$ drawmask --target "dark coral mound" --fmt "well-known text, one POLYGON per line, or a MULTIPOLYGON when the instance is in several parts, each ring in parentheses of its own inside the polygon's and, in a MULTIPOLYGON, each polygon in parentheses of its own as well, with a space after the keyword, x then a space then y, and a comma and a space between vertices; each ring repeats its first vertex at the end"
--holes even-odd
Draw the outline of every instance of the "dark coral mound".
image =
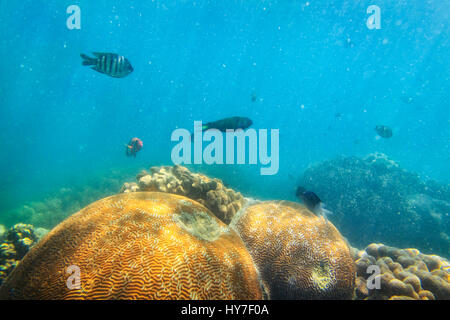
POLYGON ((12 271, 20 260, 21 260, 33 245, 39 240, 39 236, 32 225, 19 223, 15 225, 1 236, 0 237, 0 286, 4 280, 12 271))
POLYGON ((41 241, 28 252, 0 288, 0 299, 262 299, 262 292, 257 272, 251 258, 239 236, 211 213, 207 208, 188 198, 167 193, 151 192, 141 192, 116 195, 97 201, 68 218, 56 227, 41 241))
POLYGON ((450 185, 440 185, 432 181, 423 181, 415 174, 402 169, 399 165, 382 154, 372 154, 363 159, 354 157, 342 158, 323 162, 306 170, 301 179, 300 184, 318 194, 334 214, 330 218, 333 222, 352 244, 361 247, 372 242, 383 242, 399 247, 414 247, 426 252, 431 252, 450 257, 450 185))
POLYGON ((225 187, 223 183, 220 179, 210 178, 202 174, 190 172, 186 167, 177 165, 173 166, 150 167, 150 173, 144 170, 139 173, 136 178, 139 183, 125 183, 120 191, 124 193, 144 191, 155 191, 171 193, 188 197, 202 204, 212 211, 215 215, 225 223, 229 224, 235 213, 242 207, 245 202, 244 198, 240 193, 225 187))
POLYGON ((353 293, 355 274, 354 264, 347 243, 332 224, 317 216, 301 205, 286 201, 269 201, 255 204, 238 213, 230 225, 237 230, 254 260, 263 280, 270 299, 350 299, 353 293))
POLYGON ((366 249, 361 251, 353 251, 356 265, 357 274, 355 295, 356 293, 356 299, 398 300, 402 299, 427 300, 450 300, 450 263, 444 258, 434 255, 426 255, 421 253, 416 249, 402 249, 373 243, 366 247, 366 249), (373 271, 373 266, 377 266, 379 270, 379 275, 373 271), (378 288, 375 282, 378 281, 378 288))

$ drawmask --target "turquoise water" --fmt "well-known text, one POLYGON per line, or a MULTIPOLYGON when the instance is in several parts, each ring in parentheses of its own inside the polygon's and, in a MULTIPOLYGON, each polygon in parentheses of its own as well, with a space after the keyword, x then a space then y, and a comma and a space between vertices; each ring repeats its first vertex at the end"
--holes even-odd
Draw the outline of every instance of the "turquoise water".
POLYGON ((449 3, 444 1, 240 1, 1 1, 0 6, 0 143, 0 223, 8 225, 21 221, 21 217, 6 213, 30 202, 59 196, 63 187, 78 190, 92 189, 89 199, 80 195, 79 205, 118 191, 123 182, 132 180, 140 170, 155 165, 172 165, 171 150, 176 144, 169 139, 176 128, 193 129, 194 120, 210 121, 237 115, 252 118, 254 129, 279 129, 279 172, 269 176, 260 175, 260 165, 191 165, 190 169, 218 177, 245 195, 262 199, 285 199, 295 201, 295 191, 300 177, 309 166, 341 156, 362 156, 381 151, 407 170, 446 185, 450 179, 450 139, 449 104, 450 96, 449 3), (120 53, 129 59, 135 70, 127 78, 115 79, 81 66, 80 54, 93 51, 120 53), (75 4, 81 9, 81 29, 69 30, 66 25, 68 6, 75 4), (366 25, 368 6, 377 4, 381 10, 381 29, 369 29, 366 25), (125 156, 124 144, 136 136, 143 140, 144 146, 135 159, 125 156), (381 139, 373 129, 380 124, 392 127, 393 138, 381 139))

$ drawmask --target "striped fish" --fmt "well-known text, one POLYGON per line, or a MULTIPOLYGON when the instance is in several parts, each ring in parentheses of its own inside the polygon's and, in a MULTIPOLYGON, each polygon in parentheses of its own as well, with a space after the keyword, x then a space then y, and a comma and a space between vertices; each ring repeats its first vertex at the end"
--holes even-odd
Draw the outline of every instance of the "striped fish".
POLYGON ((105 53, 93 52, 92 54, 96 57, 94 58, 90 57, 84 54, 81 54, 82 61, 82 65, 87 66, 92 66, 92 69, 110 76, 112 77, 119 78, 125 77, 133 71, 133 68, 128 60, 122 56, 114 53, 105 53))

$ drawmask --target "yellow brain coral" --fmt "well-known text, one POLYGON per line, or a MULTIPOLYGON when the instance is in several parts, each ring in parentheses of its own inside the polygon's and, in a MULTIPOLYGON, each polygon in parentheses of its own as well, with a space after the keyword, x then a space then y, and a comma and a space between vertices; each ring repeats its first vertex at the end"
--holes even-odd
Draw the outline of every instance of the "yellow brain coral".
POLYGON ((265 285, 271 299, 347 299, 352 297, 355 279, 355 267, 346 242, 334 226, 322 218, 315 215, 301 205, 285 201, 270 201, 252 205, 237 215, 231 224, 239 233, 253 258, 260 272, 265 285))
POLYGON ((0 288, 0 299, 14 298, 25 299, 262 299, 262 293, 256 269, 239 236, 199 203, 181 196, 156 192, 142 192, 117 195, 97 201, 67 219, 55 228, 26 255, 0 288), (79 287, 76 280, 80 276, 79 287))

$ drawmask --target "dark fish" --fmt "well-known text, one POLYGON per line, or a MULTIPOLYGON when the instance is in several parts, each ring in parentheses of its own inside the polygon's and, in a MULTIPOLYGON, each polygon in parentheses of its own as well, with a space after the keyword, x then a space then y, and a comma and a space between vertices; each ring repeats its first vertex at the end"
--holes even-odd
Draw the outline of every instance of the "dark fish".
POLYGON ((257 100, 257 96, 253 93, 251 96, 251 101, 254 102, 257 100))
POLYGON ((300 186, 299 186, 296 191, 296 195, 310 211, 314 212, 317 215, 322 215, 327 222, 327 215, 332 214, 332 212, 326 209, 325 210, 325 205, 323 204, 321 200, 314 192, 306 190, 306 189, 300 186))
MULTIPOLYGON (((226 132, 227 129, 237 130, 238 129, 242 129, 244 130, 249 127, 253 124, 252 120, 246 117, 242 117, 234 116, 236 117, 232 117, 219 120, 207 123, 202 125, 202 132, 211 129, 216 129, 222 132, 226 132)), ((193 137, 193 134, 190 136, 193 137)))
POLYGON ((393 136, 393 133, 391 129, 387 126, 382 125, 378 125, 375 127, 375 131, 379 134, 378 135, 384 138, 389 138, 393 136))
POLYGON ((99 72, 116 78, 120 78, 124 77, 133 72, 133 68, 128 60, 122 56, 114 53, 103 53, 93 52, 96 58, 92 58, 84 54, 80 55, 83 60, 81 65, 88 66, 92 66, 92 69, 99 72))

